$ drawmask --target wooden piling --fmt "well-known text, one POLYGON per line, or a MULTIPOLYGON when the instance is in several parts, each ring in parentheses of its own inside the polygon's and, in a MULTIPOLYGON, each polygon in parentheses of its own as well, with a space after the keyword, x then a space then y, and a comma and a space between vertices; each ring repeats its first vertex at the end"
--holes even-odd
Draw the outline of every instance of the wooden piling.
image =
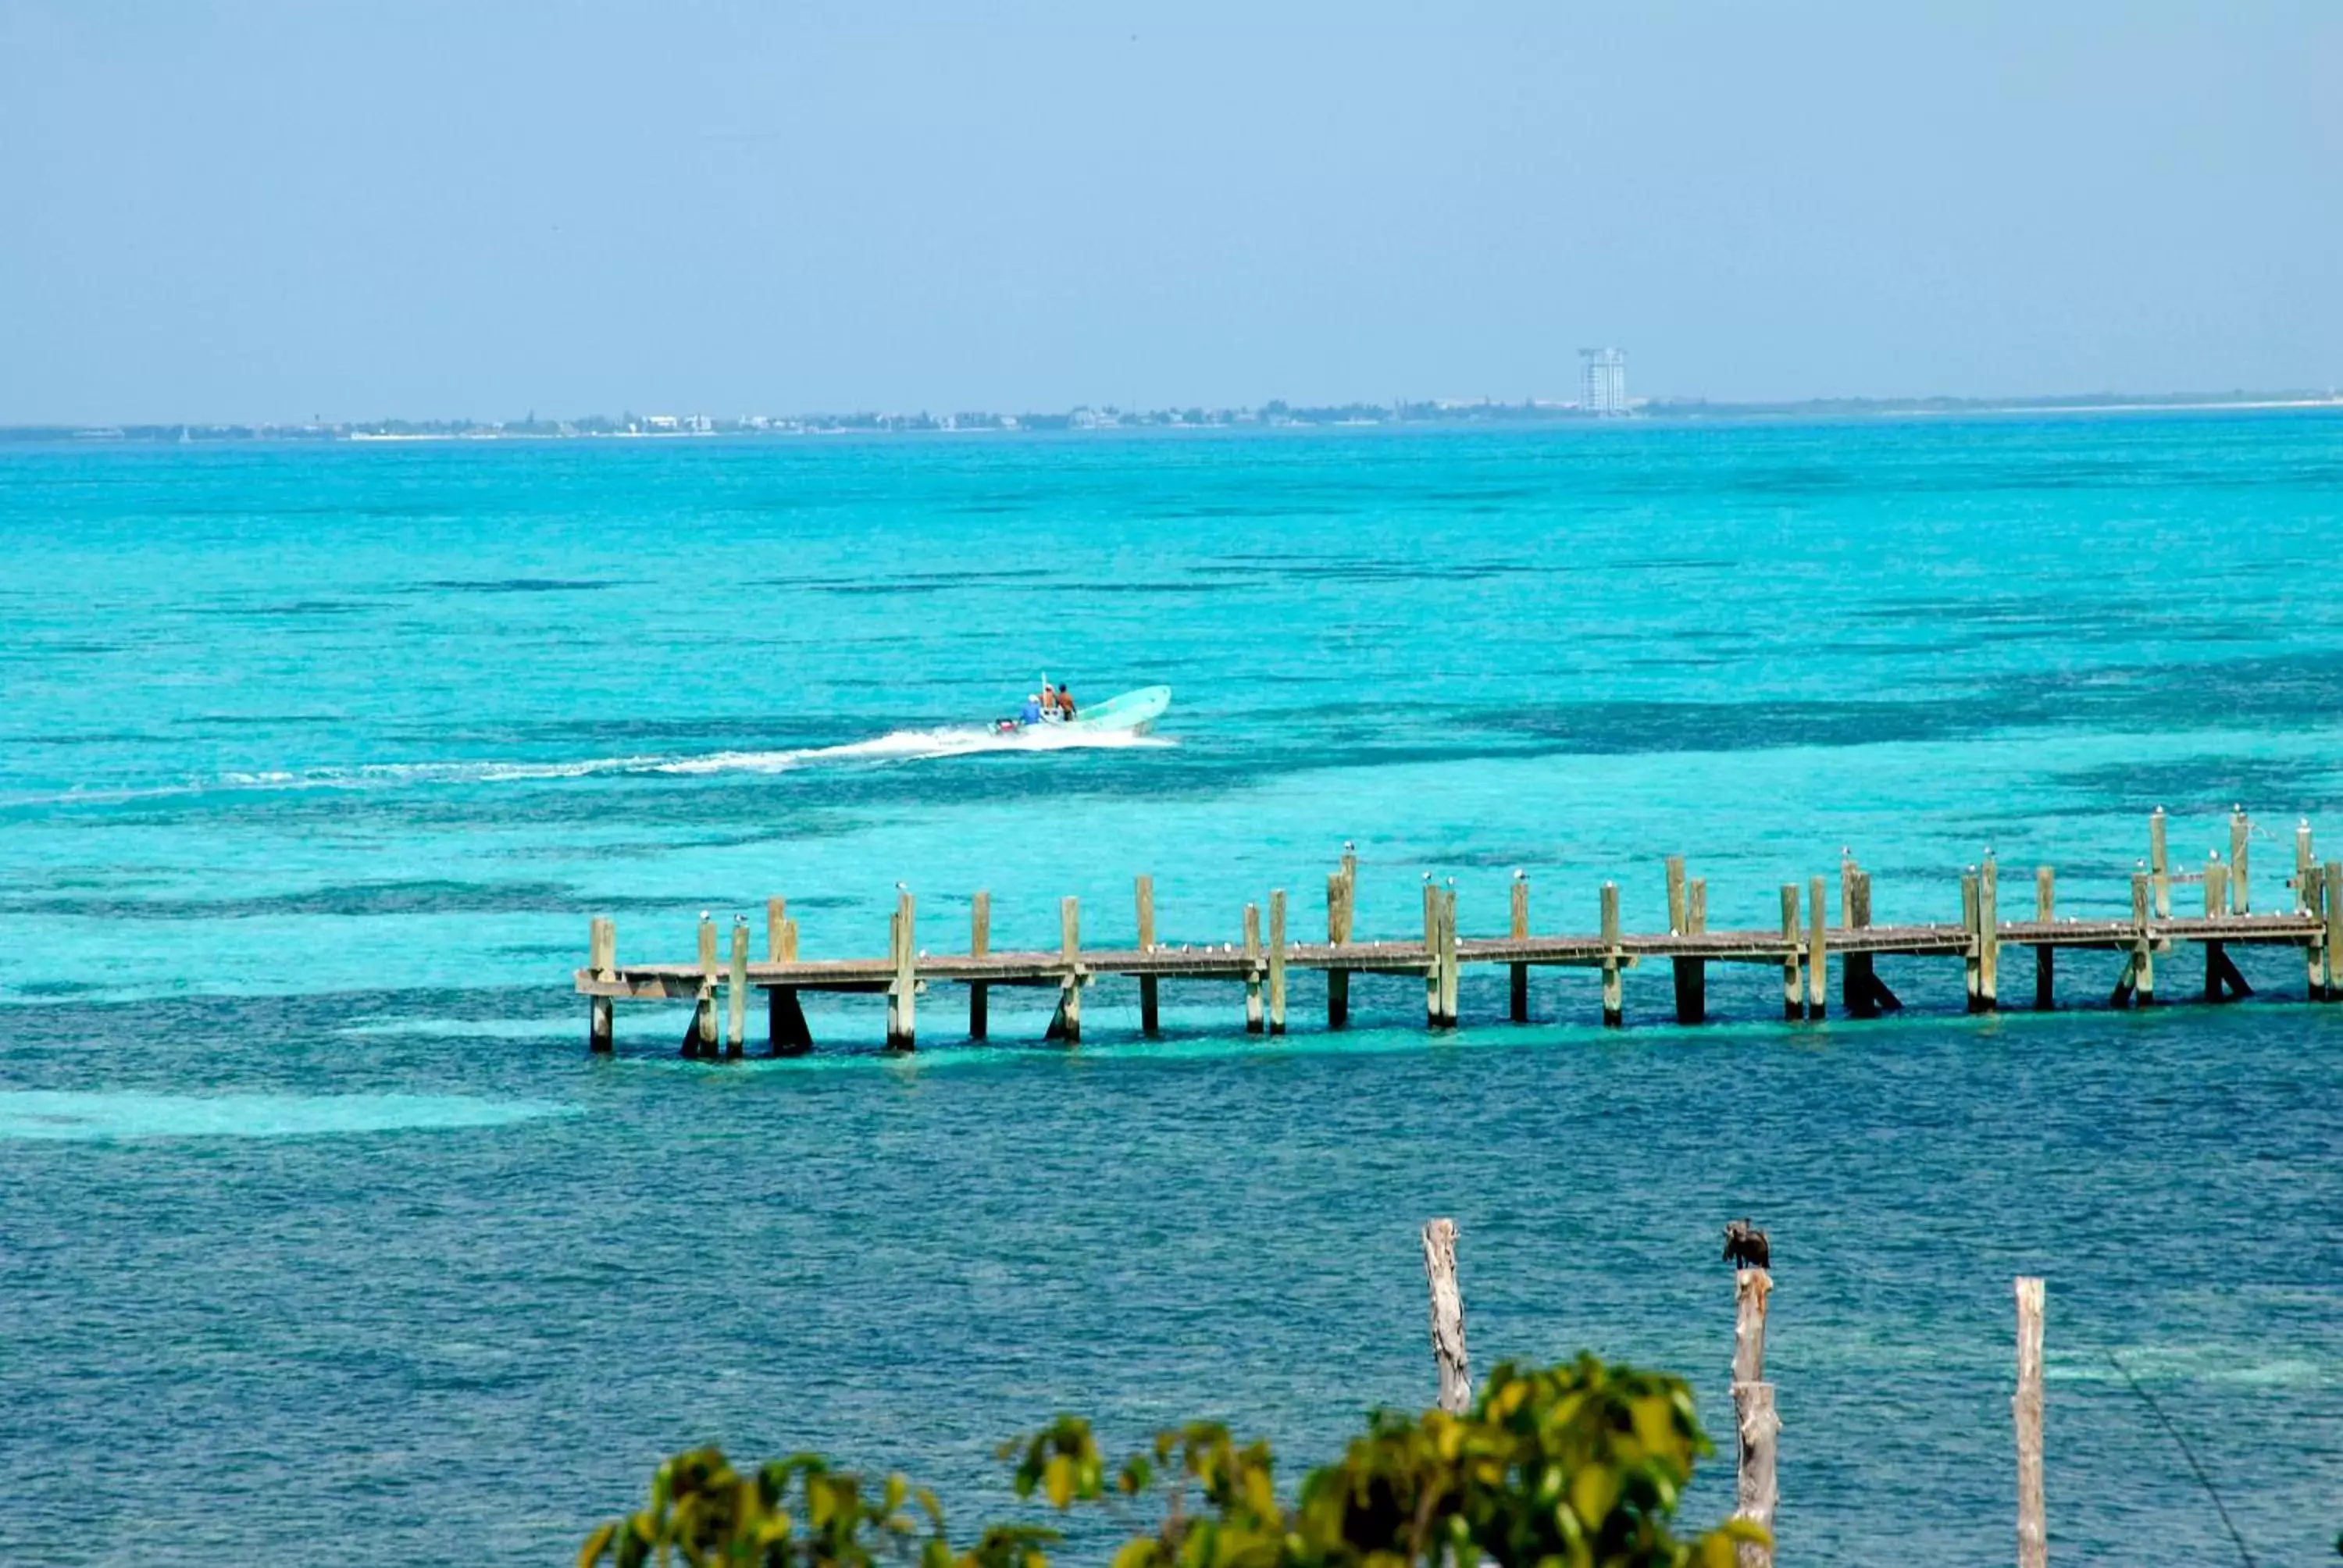
MULTIPOLYGON (((2035 947, 2036 983, 2035 1008, 2046 1011, 2055 1010, 2055 949, 2046 942, 2035 947)), ((2052 867, 2046 865, 2036 868, 2036 920, 2046 926, 2055 920, 2055 872, 2052 867)))
POLYGON ((1784 958, 1783 990, 1785 1020, 1800 1020, 1804 1016, 1804 998, 1801 981, 1801 924, 1799 915, 1800 892, 1795 883, 1785 883, 1780 888, 1780 902, 1784 958))
POLYGON ((2343 861, 2326 861, 2323 867, 2321 884, 2324 890, 2324 936, 2323 946, 2327 985, 2323 999, 2330 1001, 2343 998, 2343 861))
MULTIPOLYGON (((2208 856, 2203 877, 2205 914, 2209 918, 2227 912, 2227 870, 2217 854, 2208 856)), ((2215 940, 2207 940, 2202 945, 2205 960, 2204 1000, 2214 1002, 2223 1000, 2223 970, 2227 960, 2223 944, 2215 940)))
POLYGON ((2248 814, 2241 808, 2233 809, 2230 824, 2229 912, 2243 915, 2250 912, 2248 884, 2248 847, 2251 823, 2248 814))
POLYGON ((2116 1006, 2150 1006, 2154 1000, 2154 958, 2149 910, 2151 907, 2150 874, 2136 871, 2131 878, 2131 920, 2133 931, 2128 960, 2110 1001, 2116 1006))
POLYGON ((892 974, 888 990, 886 1046, 889 1050, 909 1051, 916 1047, 916 932, 913 895, 899 890, 896 908, 890 923, 890 954, 892 974))
POLYGON ((1805 958, 1807 1017, 1819 1020, 1826 1015, 1827 982, 1827 902, 1825 879, 1817 875, 1810 879, 1808 892, 1809 910, 1807 947, 1805 958))
POLYGON ((783 940, 787 920, 785 898, 778 897, 768 898, 766 905, 766 960, 769 963, 785 962, 783 940))
MULTIPOLYGON (((1697 1024, 1705 1020, 1705 960, 1696 958, 1674 960, 1676 1018, 1680 1024, 1697 1024)), ((1692 879, 1685 884, 1684 916, 1686 935, 1706 932, 1706 891, 1704 879, 1692 879)))
MULTIPOLYGON (((1526 940, 1529 935, 1529 887, 1525 875, 1516 870, 1511 888, 1510 936, 1516 940, 1526 940)), ((1517 962, 1510 966, 1509 1017, 1515 1024, 1528 1021, 1529 965, 1517 962)))
POLYGON ((1261 910, 1258 904, 1249 902, 1243 910, 1243 951, 1246 961, 1244 983, 1245 992, 1245 1030, 1252 1034, 1262 1034, 1264 1027, 1262 977, 1261 910))
POLYGON ((1081 997, 1084 977, 1081 963, 1079 898, 1070 896, 1061 899, 1061 955, 1065 967, 1057 1008, 1044 1039, 1079 1045, 1081 1033, 1081 997))
POLYGON ((1441 907, 1438 890, 1427 876, 1422 888, 1423 941, 1427 963, 1425 970, 1427 1028, 1436 1030, 1443 1026, 1441 1006, 1443 992, 1440 940, 1441 907))
POLYGON ((2045 1282, 2039 1277, 2018 1277, 2015 1282, 2017 1316, 2016 1359, 2016 1389, 2012 1400, 2017 1458, 2017 1558, 2019 1568, 2046 1568, 2046 1529, 2043 1467, 2044 1390, 2043 1367, 2045 1282))
MULTIPOLYGON (((2328 904, 2334 892, 2327 883, 2324 868, 2315 862, 2304 869, 2300 879, 2303 891, 2303 910, 2325 921, 2328 914, 2328 904)), ((2328 983, 2324 934, 2313 938, 2306 946, 2307 999, 2315 1001, 2326 1000, 2328 983)))
POLYGON ((1441 893, 1441 1004, 1443 1027, 1453 1029, 1459 1025, 1461 968, 1458 956, 1457 893, 1451 887, 1441 893))
POLYGON ((746 920, 736 919, 731 936, 729 970, 726 985, 726 1056, 730 1059, 739 1059, 744 1050, 748 961, 749 932, 746 920))
MULTIPOLYGON (((1665 857, 1664 867, 1668 930, 1672 935, 1687 934, 1691 929, 1690 891, 1686 878, 1684 858, 1679 854, 1665 857)), ((1694 1003, 1694 995, 1701 988, 1702 968, 1700 960, 1678 957, 1671 960, 1675 1016, 1680 1024, 1700 1022, 1704 1008, 1694 1003)))
MULTIPOLYGON (((990 951, 990 891, 980 890, 972 895, 970 911, 970 956, 979 958, 987 957, 990 951)), ((984 981, 971 981, 968 989, 969 1016, 968 1034, 970 1040, 983 1040, 989 1035, 989 987, 984 981)))
MULTIPOLYGON (((1346 945, 1352 939, 1352 887, 1347 871, 1339 870, 1328 876, 1326 899, 1327 939, 1331 946, 1346 945)), ((1327 1026, 1331 1031, 1347 1028, 1349 1010, 1349 971, 1330 968, 1326 974, 1327 1026)))
MULTIPOLYGON (((606 981, 615 975, 615 923, 607 917, 595 917, 589 923, 589 971, 594 979, 606 981)), ((614 1050, 613 1005, 609 996, 596 996, 589 999, 589 1054, 608 1054, 614 1050)))
POLYGON ((1605 880, 1600 890, 1600 938, 1603 949, 1601 1003, 1604 1027, 1618 1028, 1624 1025, 1624 1004, 1622 980, 1623 956, 1620 946, 1621 930, 1617 883, 1605 880))
MULTIPOLYGON (((1735 1332, 1732 1385, 1738 1437, 1737 1514, 1771 1532, 1777 1509, 1775 1452, 1779 1423, 1775 1412, 1773 1386, 1763 1379, 1766 1307, 1772 1283, 1768 1271, 1745 1268, 1735 1271, 1735 1332)), ((1763 1568, 1774 1560, 1771 1550, 1745 1543, 1738 1548, 1737 1562, 1748 1568, 1763 1568)))
POLYGON ((1981 1011, 1997 1011, 1999 938, 1996 859, 1989 849, 1981 861, 1978 888, 1978 1001, 1981 1011))
POLYGON ((1981 897, 1979 878, 1975 867, 1964 871, 1961 881, 1961 912, 1965 939, 1964 964, 1965 1010, 1972 1015, 1982 1010, 1981 944, 1979 935, 1981 897))
MULTIPOLYGON (((1157 944, 1153 889, 1151 876, 1139 876, 1134 885, 1139 948, 1143 952, 1152 952, 1157 944)), ((1154 1038, 1160 1033, 1159 993, 1158 978, 1146 974, 1139 979, 1139 989, 1141 1032, 1144 1037, 1154 1038)))
POLYGON ((716 989, 719 968, 717 937, 714 920, 704 914, 699 922, 697 957, 701 979, 697 994, 694 1020, 686 1041, 685 1055, 712 1058, 718 1053, 719 1029, 716 1011, 716 989))
POLYGON ((2312 830, 2307 818, 2298 820, 2295 834, 2295 872, 2293 882, 2295 896, 2294 907, 2297 912, 2308 912, 2310 908, 2308 899, 2310 876, 2317 865, 2312 848, 2312 830))
POLYGON ((1268 949, 1268 1031, 1273 1037, 1286 1033, 1287 968, 1286 892, 1281 889, 1273 889, 1270 896, 1268 949))
POLYGON ((1438 1376, 1437 1407, 1450 1414, 1462 1415, 1471 1408, 1472 1392, 1464 1320, 1455 1260, 1456 1227, 1452 1220, 1442 1218, 1426 1222, 1421 1233, 1430 1300, 1431 1341, 1438 1376))
POLYGON ((2151 814, 2149 824, 2149 873, 2153 880, 2153 905, 2156 919, 2169 919, 2171 914, 2167 850, 2167 825, 2166 811, 2159 805, 2151 814))
MULTIPOLYGON (((1877 1007, 1872 993, 1875 960, 1873 954, 1848 952, 1841 958, 1842 1010, 1850 1018, 1865 1019, 1876 1016, 1877 1007)), ((1843 853, 1841 866, 1842 923, 1851 931, 1867 929, 1871 923, 1867 879, 1851 854, 1843 853)))

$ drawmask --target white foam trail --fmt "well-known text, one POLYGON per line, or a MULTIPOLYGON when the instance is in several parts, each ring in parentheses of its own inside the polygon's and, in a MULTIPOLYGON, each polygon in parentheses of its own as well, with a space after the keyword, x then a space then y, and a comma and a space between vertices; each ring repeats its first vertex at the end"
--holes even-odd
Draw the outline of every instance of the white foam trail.
MULTIPOLYGON (((756 751, 732 750, 693 756, 638 755, 548 762, 493 761, 391 763, 288 770, 238 771, 223 774, 211 788, 274 790, 382 788, 417 784, 487 784, 553 781, 608 775, 644 774, 709 776, 729 773, 773 773, 830 763, 918 761, 980 754, 1171 748, 1176 741, 1124 731, 1082 731, 1044 726, 1003 732, 987 727, 958 726, 895 731, 865 740, 830 746, 756 751)), ((206 788, 195 784, 142 791, 68 794, 20 803, 45 804, 184 793, 206 788)))

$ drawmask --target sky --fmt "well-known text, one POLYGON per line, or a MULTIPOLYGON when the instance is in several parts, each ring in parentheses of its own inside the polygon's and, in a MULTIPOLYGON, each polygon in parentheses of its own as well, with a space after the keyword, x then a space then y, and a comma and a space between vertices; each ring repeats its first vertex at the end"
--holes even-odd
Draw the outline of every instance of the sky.
POLYGON ((555 416, 600 412, 934 411, 1574 396, 1580 347, 1624 347, 1634 393, 1739 399, 2319 387, 2343 379, 2343 4, 2301 3, 1621 4, 1141 3, 1024 4, 255 3, 0 0, 0 423, 555 416))

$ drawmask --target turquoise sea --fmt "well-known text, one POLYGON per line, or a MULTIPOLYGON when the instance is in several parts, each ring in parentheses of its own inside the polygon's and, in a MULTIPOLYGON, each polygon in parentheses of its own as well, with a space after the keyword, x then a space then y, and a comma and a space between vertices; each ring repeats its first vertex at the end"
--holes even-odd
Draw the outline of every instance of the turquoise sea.
MULTIPOLYGON (((1132 875, 1151 873, 1166 940, 1234 940, 1243 904, 1284 887, 1305 935, 1344 841, 1360 854, 1362 934, 1409 934, 1424 876, 1455 879, 1464 930, 1496 932, 1518 868, 1541 929, 1589 929, 1606 878, 1635 929, 1660 924, 1665 853, 1708 878, 1713 926, 1774 922, 1779 885, 1863 859, 1881 920, 1953 918, 1960 870, 1991 847, 2016 886, 2055 862, 2062 911, 2117 910, 2159 804, 2182 865, 2225 845, 2231 804, 2255 811, 2253 905, 2284 905, 2298 819, 2343 855, 2343 417, 2321 413, 1133 437, 0 448, 0 1556, 38 1562, 563 1562, 674 1447, 713 1439, 747 1456, 809 1446, 934 1482, 965 1523, 1009 1511, 994 1442, 1071 1407, 1122 1442, 1207 1413, 1274 1440, 1293 1473, 1330 1454, 1366 1408, 1432 1395, 1417 1225, 1454 1215, 1475 1362, 1598 1351, 1685 1372, 1723 1433, 1733 1302, 1718 1227, 1745 1212, 1773 1232, 1785 1560, 1833 1565, 2010 1560, 2012 1275, 2049 1278, 2048 1489, 2055 1558, 2137 1564, 2239 1561, 2208 1483, 2259 1563, 2331 1556, 2343 1504, 2343 1008, 2305 1007, 2298 957, 2247 954, 2256 1000, 2207 1010, 2194 953, 2161 966, 2166 1008, 2111 1014, 2112 957, 2063 960, 2061 1013, 1962 1018, 1956 965, 1886 960, 1904 1019, 1782 1027, 1775 973, 1714 973, 1709 1028, 1669 1025, 1663 972, 1629 976, 1627 1030, 1602 1031, 1591 975, 1540 974, 1529 1027, 1505 1025, 1502 977, 1467 974, 1461 1032, 1426 1037, 1420 983, 1359 981, 1352 1032, 1324 1035, 1305 980, 1284 1041, 1248 1040, 1228 988, 1168 989, 1164 1042, 1140 1043, 1133 995, 1102 984, 1078 1051, 1042 1046, 1039 993, 996 995, 990 1047, 959 1040, 957 994, 927 997, 916 1057, 885 1058, 875 998, 811 1006, 820 1052, 804 1062, 682 1063, 682 1006, 620 1008, 617 1057, 589 1060, 570 978, 598 912, 628 957, 688 957, 694 922, 789 897, 809 955, 878 952, 899 879, 919 896, 922 947, 960 945, 972 890, 990 890, 995 946, 1054 943, 1060 894, 1081 894, 1088 940, 1128 939, 1132 875), (1168 681, 1177 706, 1151 744, 1034 750, 979 739, 1048 671, 1086 698, 1168 681)), ((1729 1507, 1730 1455, 1704 1470, 1688 1517, 1729 1507)))

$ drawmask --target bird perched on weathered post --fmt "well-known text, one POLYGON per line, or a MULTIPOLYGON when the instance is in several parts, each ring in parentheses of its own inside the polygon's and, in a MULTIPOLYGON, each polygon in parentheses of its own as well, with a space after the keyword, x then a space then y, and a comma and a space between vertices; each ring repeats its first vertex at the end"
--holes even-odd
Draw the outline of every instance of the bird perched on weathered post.
POLYGON ((1728 1221, 1725 1227, 1724 1260, 1733 1263, 1736 1270, 1746 1268, 1770 1269, 1770 1251, 1766 1232, 1755 1227, 1747 1218, 1728 1221))

